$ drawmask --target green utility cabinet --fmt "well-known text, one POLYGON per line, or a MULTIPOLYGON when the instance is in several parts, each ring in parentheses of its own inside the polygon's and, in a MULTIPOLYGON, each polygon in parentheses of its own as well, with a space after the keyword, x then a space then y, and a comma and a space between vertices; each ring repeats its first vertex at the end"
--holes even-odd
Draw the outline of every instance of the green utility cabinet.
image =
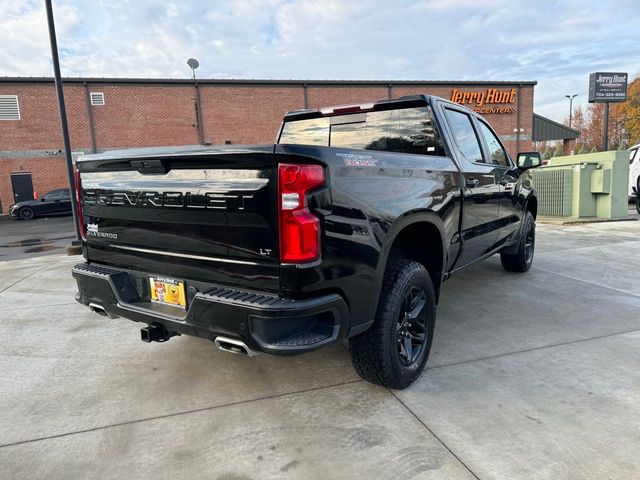
POLYGON ((628 214, 628 182, 629 168, 628 153, 624 151, 610 151, 589 154, 551 158, 549 164, 531 171, 538 198, 538 212, 540 216, 568 218, 572 219, 589 218, 614 219, 626 218, 628 214))

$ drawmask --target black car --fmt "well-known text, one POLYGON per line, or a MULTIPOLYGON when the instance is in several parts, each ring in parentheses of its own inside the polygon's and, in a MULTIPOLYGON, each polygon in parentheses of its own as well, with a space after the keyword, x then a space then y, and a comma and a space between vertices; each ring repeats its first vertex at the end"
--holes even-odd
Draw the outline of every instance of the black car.
POLYGON ((72 212, 70 190, 66 189, 57 189, 49 192, 37 199, 20 202, 9 207, 9 211, 10 215, 26 220, 30 220, 38 216, 61 215, 66 214, 70 215, 72 212))

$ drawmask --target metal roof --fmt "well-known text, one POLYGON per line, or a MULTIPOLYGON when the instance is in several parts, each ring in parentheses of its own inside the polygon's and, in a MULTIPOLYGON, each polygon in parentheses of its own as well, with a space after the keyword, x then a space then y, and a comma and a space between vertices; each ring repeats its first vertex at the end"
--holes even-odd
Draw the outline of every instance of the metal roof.
POLYGON ((580 136, 580 132, 547 118, 534 113, 533 118, 532 141, 564 140, 567 139, 576 139, 580 136))
MULTIPOLYGON (((417 80, 320 80, 268 79, 203 79, 197 79, 198 84, 225 85, 285 85, 314 86, 396 86, 425 85, 438 86, 449 85, 472 86, 535 86, 538 81, 439 81, 417 80)), ((133 78, 65 77, 63 83, 75 83, 132 84, 192 84, 193 80, 189 78, 133 78)), ((0 77, 0 83, 54 83, 53 77, 0 77)))

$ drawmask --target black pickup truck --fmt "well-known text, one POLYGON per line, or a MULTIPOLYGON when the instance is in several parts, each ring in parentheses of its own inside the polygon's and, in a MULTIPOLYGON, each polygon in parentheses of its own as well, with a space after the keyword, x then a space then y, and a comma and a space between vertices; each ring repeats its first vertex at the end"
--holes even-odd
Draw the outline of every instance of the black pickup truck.
POLYGON ((534 152, 520 154, 515 165, 489 124, 470 110, 434 96, 413 96, 367 104, 290 112, 285 116, 275 146, 180 147, 129 150, 86 156, 78 161, 77 192, 85 261, 72 269, 78 286, 77 301, 110 318, 124 317, 147 325, 141 330, 142 341, 164 341, 182 333, 212 340, 221 350, 253 356, 257 354, 296 354, 311 351, 347 339, 354 368, 366 380, 393 388, 404 388, 417 378, 425 366, 433 338, 436 309, 442 282, 461 269, 498 252, 507 271, 524 272, 531 267, 534 250, 537 201, 528 169, 540 164, 540 156, 534 152))

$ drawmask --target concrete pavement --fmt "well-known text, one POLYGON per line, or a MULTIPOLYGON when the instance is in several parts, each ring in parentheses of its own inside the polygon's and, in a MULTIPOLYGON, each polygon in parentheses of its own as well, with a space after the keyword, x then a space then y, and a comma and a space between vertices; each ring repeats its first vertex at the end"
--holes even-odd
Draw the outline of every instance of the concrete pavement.
POLYGON ((362 382, 354 373, 343 345, 304 356, 285 358, 262 356, 252 359, 220 352, 208 341, 180 336, 164 344, 145 345, 139 339, 139 325, 123 319, 110 320, 94 315, 73 301, 75 286, 68 269, 79 257, 48 256, 0 263, 0 403, 0 466, 6 478, 212 478, 216 479, 279 478, 546 478, 640 478, 640 281, 640 221, 563 227, 550 225, 538 226, 538 246, 533 270, 523 275, 504 272, 495 257, 451 279, 443 288, 433 349, 427 371, 410 389, 391 391, 362 382))

